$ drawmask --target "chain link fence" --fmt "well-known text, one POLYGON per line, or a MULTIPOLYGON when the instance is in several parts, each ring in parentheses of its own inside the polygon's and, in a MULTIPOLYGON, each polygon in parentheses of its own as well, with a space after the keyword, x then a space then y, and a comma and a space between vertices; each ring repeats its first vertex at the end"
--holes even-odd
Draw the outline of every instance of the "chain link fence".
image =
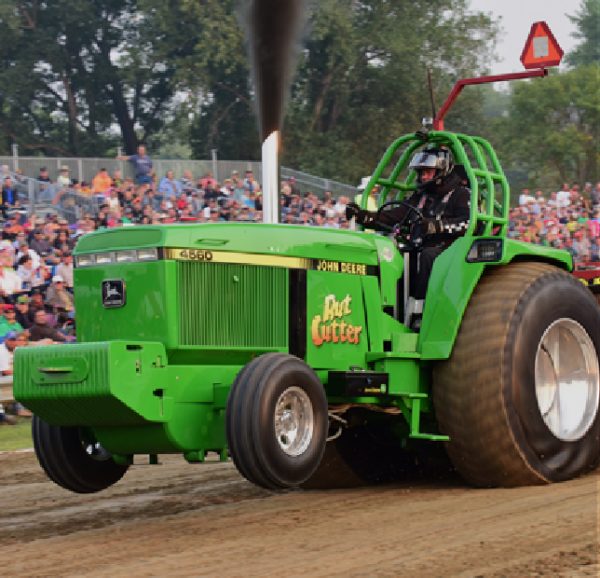
MULTIPOLYGON (((70 178, 82 182, 90 183, 100 169, 105 168, 111 173, 120 168, 123 178, 134 177, 131 163, 111 158, 22 157, 14 156, 0 156, 0 177, 11 175, 20 205, 18 211, 37 214, 58 213, 72 223, 86 213, 97 213, 100 202, 98 198, 80 194, 75 191, 56 184, 40 181, 36 178, 42 168, 47 169, 49 177, 52 181, 56 180, 62 168, 67 166, 70 178)), ((211 172, 220 183, 235 171, 242 175, 248 170, 252 170, 257 180, 262 181, 262 164, 257 161, 181 160, 153 159, 154 169, 159 180, 170 170, 174 171, 176 178, 180 178, 186 170, 191 172, 195 180, 211 172)), ((293 176, 302 192, 310 191, 321 197, 328 190, 335 196, 345 195, 352 199, 357 190, 354 186, 327 179, 285 167, 280 167, 281 179, 287 179, 293 176)))

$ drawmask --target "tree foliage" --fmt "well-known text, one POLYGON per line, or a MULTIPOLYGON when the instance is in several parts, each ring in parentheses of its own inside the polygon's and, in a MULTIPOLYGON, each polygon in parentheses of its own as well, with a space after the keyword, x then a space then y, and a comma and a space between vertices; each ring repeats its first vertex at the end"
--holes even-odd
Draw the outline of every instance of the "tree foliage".
POLYGON ((114 124, 118 125, 125 150, 133 152, 139 139, 146 139, 161 128, 177 88, 176 69, 180 60, 192 44, 192 29, 186 29, 185 21, 177 21, 179 3, 153 0, 105 0, 99 3, 80 0, 55 0, 49 3, 32 0, 14 1, 2 0, 0 11, 0 56, 5 64, 0 76, 2 91, 0 106, 0 129, 5 136, 20 144, 25 149, 66 154, 104 154, 113 140, 110 129, 114 124))
POLYGON ((524 171, 530 182, 547 187, 556 187, 559 183, 575 181, 582 182, 600 180, 598 138, 600 131, 600 64, 591 64, 560 73, 554 74, 547 79, 516 84, 512 95, 508 117, 503 118, 495 125, 497 138, 504 165, 524 171))
MULTIPOLYGON (((371 170, 387 144, 399 135, 417 129, 423 116, 432 116, 426 80, 426 69, 431 68, 438 100, 445 96, 455 79, 483 71, 489 61, 497 30, 487 15, 469 12, 467 1, 416 0, 412 2, 371 0, 360 2, 352 0, 322 0, 311 15, 309 32, 293 91, 286 138, 285 160, 290 165, 313 170, 332 177, 355 180, 371 170)), ((462 121, 476 120, 482 108, 473 93, 462 100, 449 122, 464 128, 462 121), (471 113, 465 115, 467 102, 471 113)))
POLYGON ((591 64, 595 63, 600 64, 600 0, 581 0, 579 11, 574 15, 569 17, 572 22, 576 25, 577 29, 573 36, 580 41, 576 48, 567 56, 567 62, 574 66, 591 64))

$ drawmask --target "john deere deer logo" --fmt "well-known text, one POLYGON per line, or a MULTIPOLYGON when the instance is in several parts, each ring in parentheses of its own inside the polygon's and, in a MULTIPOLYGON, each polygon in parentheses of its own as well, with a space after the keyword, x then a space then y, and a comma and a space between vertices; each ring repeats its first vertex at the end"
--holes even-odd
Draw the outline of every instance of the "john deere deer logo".
POLYGON ((102 305, 107 308, 120 307, 125 304, 125 286, 123 281, 119 279, 115 280, 106 280, 102 282, 102 305))
POLYGON ((108 287, 107 291, 105 295, 105 299, 110 299, 111 296, 120 296, 120 294, 118 290, 114 287, 108 287))
POLYGON ((346 295, 346 297, 339 302, 336 298, 334 294, 325 296, 322 314, 313 316, 311 327, 311 335, 313 343, 317 346, 321 346, 324 343, 343 343, 358 344, 363 327, 351 324, 345 318, 352 313, 350 305, 352 300, 351 295, 346 295))

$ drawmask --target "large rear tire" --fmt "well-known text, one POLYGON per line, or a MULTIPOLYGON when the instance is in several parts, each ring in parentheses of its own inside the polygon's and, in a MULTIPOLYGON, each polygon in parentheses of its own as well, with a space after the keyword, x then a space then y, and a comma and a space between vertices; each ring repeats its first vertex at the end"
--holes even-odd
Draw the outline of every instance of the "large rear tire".
POLYGON ((116 464, 109 453, 83 428, 58 426, 51 425, 34 415, 32 421, 32 434, 35 452, 40 464, 50 479, 63 488, 78 493, 94 493, 107 488, 121 479, 127 470, 128 466, 116 464))
POLYGON ((233 383, 228 400, 226 416, 226 430, 229 450, 238 471, 252 483, 268 489, 284 489, 298 486, 311 476, 319 464, 324 452, 328 426, 328 406, 323 386, 314 371, 301 360, 291 355, 280 353, 269 353, 254 359, 241 370, 233 383))
POLYGON ((591 293, 569 274, 548 264, 521 262, 488 271, 474 293, 467 309, 450 359, 434 367, 433 392, 435 411, 441 432, 450 436, 447 451, 455 467, 468 482, 480 487, 499 486, 509 487, 567 480, 594 469, 600 461, 600 379, 598 365, 600 354, 600 311, 591 293))

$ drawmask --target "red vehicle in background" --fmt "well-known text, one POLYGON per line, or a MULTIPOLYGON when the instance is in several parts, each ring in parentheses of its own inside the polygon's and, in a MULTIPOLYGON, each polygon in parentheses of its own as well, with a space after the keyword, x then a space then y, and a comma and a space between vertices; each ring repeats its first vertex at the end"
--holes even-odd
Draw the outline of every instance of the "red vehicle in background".
POLYGON ((573 274, 594 293, 600 306, 600 262, 584 262, 576 264, 573 274))

